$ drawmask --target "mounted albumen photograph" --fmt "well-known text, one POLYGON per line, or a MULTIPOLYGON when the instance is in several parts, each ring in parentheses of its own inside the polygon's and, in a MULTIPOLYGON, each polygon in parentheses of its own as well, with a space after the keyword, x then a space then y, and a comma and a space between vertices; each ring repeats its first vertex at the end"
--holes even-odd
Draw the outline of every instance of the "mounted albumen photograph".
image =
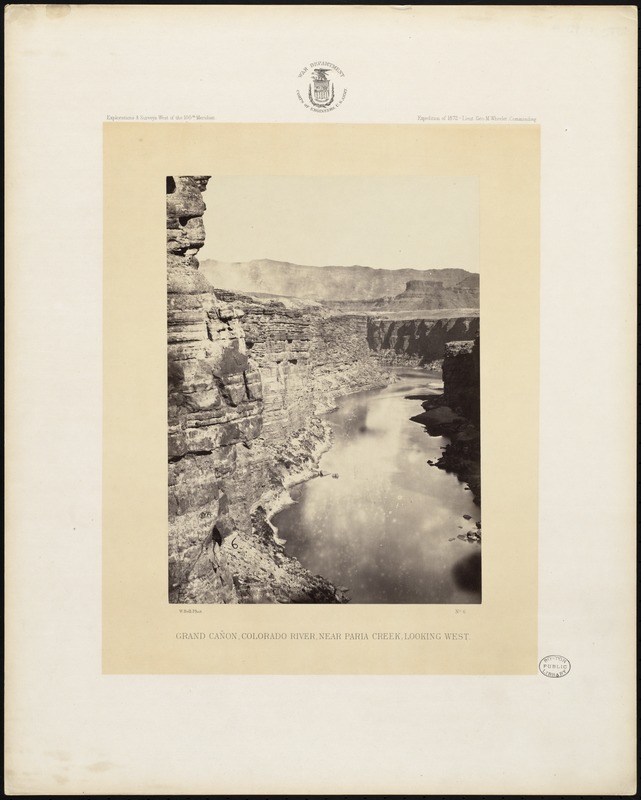
POLYGON ((481 602, 481 576, 479 179, 472 177, 252 177, 166 176, 167 224, 167 278, 169 602, 181 604, 242 603, 463 604, 481 602))

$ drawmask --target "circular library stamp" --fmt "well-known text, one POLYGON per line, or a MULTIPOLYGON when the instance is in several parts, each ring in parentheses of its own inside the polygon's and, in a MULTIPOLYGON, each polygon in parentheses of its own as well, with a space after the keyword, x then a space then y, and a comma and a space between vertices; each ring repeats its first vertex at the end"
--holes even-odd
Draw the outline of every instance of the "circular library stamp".
POLYGON ((541 659, 539 663, 539 669, 541 673, 547 677, 555 678, 559 678, 563 677, 569 673, 571 667, 570 662, 566 657, 559 655, 548 655, 541 659))

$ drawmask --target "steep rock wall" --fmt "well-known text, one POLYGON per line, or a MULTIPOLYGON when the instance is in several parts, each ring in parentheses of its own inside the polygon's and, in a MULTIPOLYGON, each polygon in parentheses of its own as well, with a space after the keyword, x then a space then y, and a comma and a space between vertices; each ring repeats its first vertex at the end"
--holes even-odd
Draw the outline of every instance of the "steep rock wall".
POLYGON ((332 316, 326 317, 318 315, 313 323, 314 335, 310 352, 316 411, 320 413, 334 407, 334 398, 338 395, 384 385, 389 379, 389 374, 381 370, 380 362, 369 346, 367 338, 368 317, 360 315, 332 316))
POLYGON ((240 320, 241 314, 217 298, 198 269, 196 254, 204 243, 203 215, 205 206, 202 195, 209 179, 204 176, 175 176, 167 179, 167 291, 169 512, 169 594, 172 601, 194 600, 215 590, 230 595, 231 581, 220 580, 218 547, 236 530, 247 530, 251 525, 248 508, 233 506, 230 500, 231 478, 245 459, 243 453, 262 430, 262 389, 259 372, 248 360, 240 320))
POLYGON ((317 473, 318 458, 329 445, 329 428, 316 414, 331 407, 337 394, 386 383, 386 376, 367 347, 365 318, 323 318, 317 310, 290 309, 277 302, 261 302, 229 292, 214 290, 200 273, 196 254, 204 242, 203 199, 207 176, 174 176, 167 179, 167 286, 169 474, 169 597, 171 602, 343 602, 343 595, 325 579, 312 575, 286 553, 272 533, 267 512, 281 501, 284 489, 317 473))
POLYGON ((473 341, 456 341, 447 343, 443 363, 443 394, 428 398, 423 404, 424 412, 411 419, 425 425, 430 434, 446 436, 450 441, 435 466, 455 474, 470 487, 476 503, 480 505, 481 491, 480 468, 480 343, 478 335, 473 341))
POLYGON ((473 422, 478 426, 480 422, 480 345, 478 336, 472 341, 454 341, 447 344, 443 366, 444 399, 447 405, 473 422))
POLYGON ((222 290, 216 290, 217 296, 241 311, 246 349, 261 375, 264 401, 263 432, 265 437, 275 441, 304 425, 312 416, 333 408, 336 396, 385 384, 389 377, 368 344, 368 318, 363 315, 332 315, 315 307, 292 309, 275 300, 260 302, 253 298, 222 290))
POLYGON ((427 319, 399 320, 369 319, 367 325, 367 341, 371 350, 379 354, 380 359, 386 363, 400 363, 416 365, 422 365, 444 358, 447 343, 454 341, 472 340, 479 334, 479 317, 457 317, 448 319, 427 319))

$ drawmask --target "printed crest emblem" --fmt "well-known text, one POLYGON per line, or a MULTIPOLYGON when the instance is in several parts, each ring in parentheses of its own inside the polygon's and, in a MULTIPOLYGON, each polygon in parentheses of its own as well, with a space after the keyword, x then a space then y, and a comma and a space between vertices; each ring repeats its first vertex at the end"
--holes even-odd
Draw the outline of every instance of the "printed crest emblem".
POLYGON ((317 107, 325 107, 330 105, 334 100, 334 83, 328 79, 329 68, 316 68, 312 73, 308 96, 311 103, 317 107))
POLYGON ((342 70, 333 63, 324 61, 315 61, 308 65, 297 76, 306 84, 297 90, 298 99, 308 109, 315 112, 324 112, 333 110, 341 105, 347 95, 347 88, 343 86, 345 76, 342 70))

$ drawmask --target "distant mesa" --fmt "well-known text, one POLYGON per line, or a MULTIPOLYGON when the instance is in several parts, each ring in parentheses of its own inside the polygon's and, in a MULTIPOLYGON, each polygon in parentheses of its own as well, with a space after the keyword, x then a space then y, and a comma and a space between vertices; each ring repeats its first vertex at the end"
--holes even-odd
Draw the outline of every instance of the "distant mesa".
POLYGON ((474 309, 479 307, 479 275, 468 274, 464 279, 453 284, 448 284, 443 280, 411 280, 407 282, 404 291, 391 298, 382 298, 374 301, 373 306, 388 311, 405 311, 425 309, 452 309, 461 308, 474 309))
POLYGON ((395 300, 402 305, 413 295, 423 299, 430 295, 438 295, 433 308, 448 307, 478 307, 478 275, 461 268, 425 269, 379 269, 361 265, 345 266, 309 266, 265 259, 248 262, 224 262, 211 260, 202 260, 200 270, 215 288, 254 294, 260 293, 319 301, 375 301, 380 306, 395 300), (457 300, 453 305, 447 306, 449 300, 457 300), (454 287, 455 291, 448 296, 448 291, 454 287))

